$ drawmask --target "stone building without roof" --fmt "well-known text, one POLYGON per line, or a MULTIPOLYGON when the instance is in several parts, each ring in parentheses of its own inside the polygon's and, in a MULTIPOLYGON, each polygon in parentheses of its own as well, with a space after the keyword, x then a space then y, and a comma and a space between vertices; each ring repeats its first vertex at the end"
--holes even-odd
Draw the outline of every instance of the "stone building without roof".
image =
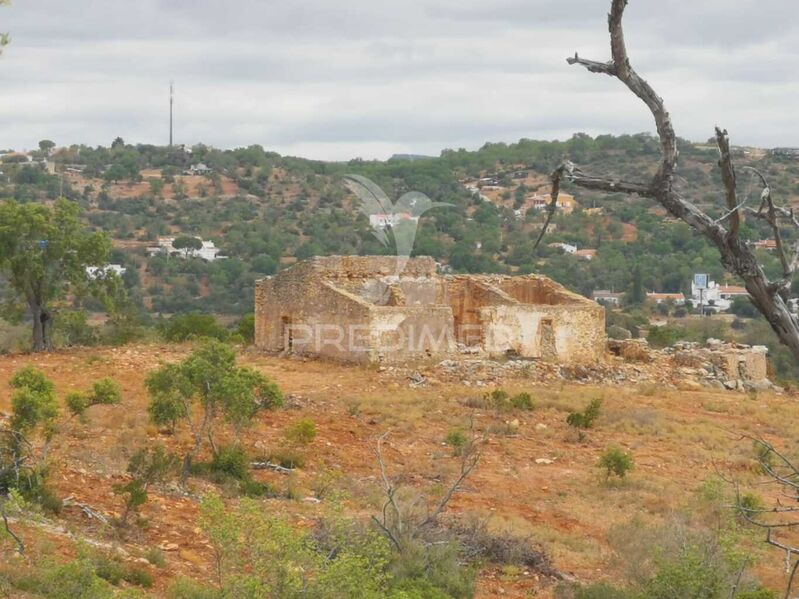
POLYGON ((489 358, 505 357, 547 360, 566 364, 593 363, 601 359, 605 349, 604 309, 593 301, 571 292, 544 276, 440 275, 432 257, 405 259, 379 256, 310 258, 255 284, 255 341, 257 348, 269 352, 326 357, 344 361, 400 363, 425 358, 450 358, 465 354, 489 358))

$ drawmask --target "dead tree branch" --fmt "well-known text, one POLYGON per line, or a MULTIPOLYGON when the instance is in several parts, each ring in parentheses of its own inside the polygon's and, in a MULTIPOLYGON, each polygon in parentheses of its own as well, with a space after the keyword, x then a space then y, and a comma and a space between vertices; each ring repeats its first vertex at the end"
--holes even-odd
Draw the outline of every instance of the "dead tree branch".
POLYGON ((678 156, 677 139, 670 116, 662 99, 648 82, 641 77, 631 65, 626 47, 622 22, 628 0, 612 0, 608 21, 612 59, 607 62, 584 59, 577 54, 567 59, 568 64, 582 66, 591 72, 615 77, 646 105, 654 119, 661 147, 661 159, 656 173, 649 183, 632 183, 601 176, 587 176, 569 162, 559 166, 552 174, 552 199, 548 207, 547 220, 535 246, 540 243, 556 208, 557 195, 563 180, 586 189, 633 194, 655 200, 673 216, 685 222, 711 242, 719 251, 722 263, 726 270, 742 279, 753 304, 764 315, 782 343, 799 359, 799 323, 787 307, 787 291, 796 265, 799 261, 799 243, 795 249, 792 260, 788 260, 784 253, 784 243, 779 232, 781 220, 799 229, 799 224, 791 211, 775 206, 764 178, 764 194, 760 209, 750 213, 769 222, 783 256, 784 277, 776 281, 769 281, 751 247, 739 235, 743 203, 738 201, 737 181, 727 132, 716 127, 716 139, 720 154, 719 164, 725 191, 726 216, 716 221, 681 195, 674 185, 678 156))
MULTIPOLYGON (((795 546, 775 538, 775 534, 799 527, 799 518, 792 514, 799 514, 799 506, 783 506, 777 498, 775 506, 763 507, 758 500, 750 500, 741 493, 740 485, 735 479, 723 479, 734 487, 735 503, 732 507, 740 517, 750 524, 766 531, 765 543, 784 552, 785 572, 789 575, 784 597, 788 599, 799 567, 799 546, 795 546)), ((762 473, 772 481, 790 492, 782 495, 796 502, 799 498, 799 468, 780 451, 762 437, 741 433, 740 438, 752 441, 756 452, 756 460, 762 473)))
POLYGON ((7 534, 14 540, 17 545, 17 549, 20 555, 24 554, 25 546, 23 542, 20 537, 15 534, 11 529, 9 525, 8 518, 6 511, 3 508, 0 512, 4 523, 4 527, 7 534))
POLYGON ((462 450, 459 476, 448 488, 432 510, 427 509, 427 515, 420 515, 419 505, 426 501, 422 495, 417 495, 415 498, 403 501, 399 496, 400 487, 388 474, 383 452, 383 444, 388 435, 388 431, 378 438, 373 451, 379 467, 381 481, 385 498, 379 516, 372 516, 372 520, 383 532, 399 552, 403 551, 409 543, 421 537, 425 531, 436 527, 440 517, 456 493, 460 491, 464 482, 480 461, 480 446, 482 439, 472 438, 462 450))
POLYGON ((109 525, 109 522, 106 516, 105 516, 89 505, 75 500, 74 496, 70 495, 62 500, 62 507, 71 507, 73 506, 78 508, 90 519, 94 519, 105 525, 109 525))

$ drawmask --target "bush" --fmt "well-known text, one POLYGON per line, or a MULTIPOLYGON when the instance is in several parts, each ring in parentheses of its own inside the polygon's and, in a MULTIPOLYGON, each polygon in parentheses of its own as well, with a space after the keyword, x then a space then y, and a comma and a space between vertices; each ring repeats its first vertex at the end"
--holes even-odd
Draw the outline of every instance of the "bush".
POLYGON ((288 469, 303 468, 305 465, 306 459, 304 453, 292 448, 280 448, 268 454, 268 461, 288 469))
POLYGON ((302 447, 308 446, 315 438, 317 433, 315 423, 309 419, 303 419, 293 424, 286 429, 284 433, 285 439, 289 442, 302 447))
POLYGON ((555 593, 555 598, 560 599, 634 599, 635 595, 631 592, 607 583, 596 583, 583 587, 568 583, 564 583, 558 586, 555 593))
POLYGON ((460 429, 454 429, 449 432, 443 441, 453 449, 453 454, 457 456, 462 454, 463 448, 468 444, 468 440, 465 434, 460 429))
POLYGON ((110 405, 119 403, 121 399, 121 391, 117 383, 113 379, 105 378, 94 383, 91 391, 86 393, 80 392, 71 392, 65 396, 65 402, 70 412, 75 416, 83 417, 88 407, 95 405, 110 405))
POLYGON ((247 314, 241 318, 236 328, 236 332, 246 343, 251 344, 254 342, 255 328, 255 319, 254 314, 247 314))
POLYGON ((166 559, 165 555, 163 551, 156 547, 151 547, 153 548, 148 549, 144 556, 150 564, 154 565, 160 568, 164 568, 166 565, 166 559))
POLYGON ((96 345, 98 341, 97 330, 88 324, 87 313, 81 310, 81 311, 62 312, 54 321, 54 328, 53 335, 56 345, 64 347, 83 346, 91 346, 96 345))
POLYGON ((119 386, 113 379, 107 378, 103 378, 93 384, 92 391, 90 395, 91 403, 95 404, 110 405, 119 403, 121 399, 121 391, 119 386))
POLYGON ((221 447, 212 460, 210 467, 213 472, 225 474, 239 481, 248 480, 250 477, 250 462, 244 449, 239 445, 235 444, 221 447))
POLYGON ((485 393, 483 397, 483 403, 485 407, 499 411, 509 411, 515 409, 528 410, 533 410, 535 406, 529 393, 522 393, 512 396, 503 389, 496 389, 492 391, 485 393))
POLYGON ((229 337, 229 332, 217 322, 214 316, 210 314, 197 313, 193 313, 174 316, 161 326, 162 333, 165 339, 170 342, 182 342, 194 338, 211 338, 223 341, 229 337))
POLYGON ((654 348, 660 349, 671 346, 681 339, 687 338, 685 328, 668 325, 664 326, 655 326, 651 327, 647 336, 647 342, 654 348))
POLYGON ((89 407, 89 398, 84 392, 70 392, 65 397, 65 404, 73 416, 83 417, 87 408, 89 407))
POLYGON ((568 425, 575 428, 586 429, 592 428, 596 420, 599 416, 601 412, 602 399, 594 398, 582 412, 573 412, 568 415, 566 421, 568 425))
POLYGON ((629 471, 633 469, 633 459, 619 448, 614 446, 607 449, 600 458, 598 466, 606 471, 606 481, 612 474, 620 478, 624 478, 629 471))

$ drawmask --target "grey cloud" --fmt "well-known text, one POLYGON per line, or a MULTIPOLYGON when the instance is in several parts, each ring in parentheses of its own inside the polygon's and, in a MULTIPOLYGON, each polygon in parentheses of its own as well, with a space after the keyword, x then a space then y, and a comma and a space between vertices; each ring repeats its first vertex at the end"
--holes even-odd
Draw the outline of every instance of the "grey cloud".
MULTIPOLYGON (((573 131, 626 133, 653 129, 647 110, 616 81, 567 66, 564 58, 577 50, 584 56, 605 60, 609 54, 605 17, 609 0, 340 0, 247 1, 243 0, 19 0, 9 8, 0 9, 0 31, 10 29, 15 40, 0 63, 0 146, 33 147, 40 138, 51 137, 62 143, 107 143, 118 134, 132 141, 163 143, 166 137, 166 84, 171 77, 178 81, 177 132, 180 142, 204 142, 224 147, 257 143, 286 153, 308 152, 313 158, 383 157, 395 151, 437 152, 444 147, 478 147, 486 141, 513 141, 522 137, 568 137, 573 131)), ((736 143, 799 146, 799 125, 785 119, 799 90, 794 72, 799 52, 799 4, 792 0, 634 0, 628 9, 627 36, 634 63, 666 99, 682 136, 706 140, 717 121, 736 132, 736 143)))

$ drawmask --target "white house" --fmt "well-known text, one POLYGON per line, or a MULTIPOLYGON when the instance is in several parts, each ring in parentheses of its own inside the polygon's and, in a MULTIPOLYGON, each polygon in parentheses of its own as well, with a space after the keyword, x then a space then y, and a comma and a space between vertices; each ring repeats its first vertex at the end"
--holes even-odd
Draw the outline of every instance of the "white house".
POLYGON ((221 249, 217 248, 213 241, 202 241, 202 247, 199 249, 178 249, 173 246, 176 237, 160 237, 157 246, 148 247, 147 252, 150 257, 159 254, 167 254, 171 256, 187 257, 195 257, 210 262, 226 258, 226 256, 220 255, 221 249))
POLYGON ((671 300, 676 306, 682 306, 685 302, 685 297, 683 293, 667 293, 647 292, 646 294, 647 300, 659 305, 660 304, 671 300))
POLYGON ((108 274, 112 273, 117 276, 121 276, 125 274, 126 268, 118 264, 109 264, 103 267, 86 267, 86 271, 87 277, 91 280, 95 280, 99 278, 103 278, 108 274))
POLYGON ((370 224, 373 228, 382 229, 395 226, 404 221, 418 222, 420 218, 409 213, 394 213, 392 214, 370 214, 369 219, 370 224))
POLYGON ((598 303, 618 306, 621 301, 622 301, 624 294, 619 292, 613 292, 609 290, 596 290, 592 292, 592 299, 598 303))
POLYGON ((206 176, 212 174, 212 169, 203 163, 198 163, 191 166, 188 170, 184 171, 184 175, 195 176, 206 176))
POLYGON ((570 254, 574 254, 578 251, 576 246, 570 244, 558 242, 555 242, 548 244, 548 247, 553 248, 560 248, 566 253, 570 254))

